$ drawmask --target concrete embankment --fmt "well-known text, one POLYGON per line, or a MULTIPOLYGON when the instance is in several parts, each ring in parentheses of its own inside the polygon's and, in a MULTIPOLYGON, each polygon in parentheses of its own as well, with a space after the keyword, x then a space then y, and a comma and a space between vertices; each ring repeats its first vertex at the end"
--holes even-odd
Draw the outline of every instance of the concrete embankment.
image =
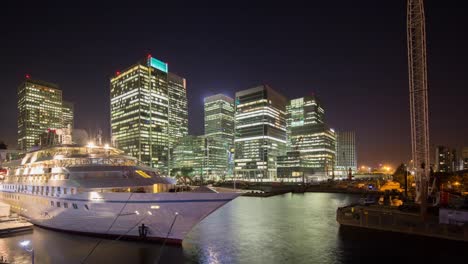
POLYGON ((25 220, 17 218, 2 218, 0 221, 0 237, 5 236, 11 235, 24 232, 28 232, 32 230, 34 225, 30 223, 25 220))

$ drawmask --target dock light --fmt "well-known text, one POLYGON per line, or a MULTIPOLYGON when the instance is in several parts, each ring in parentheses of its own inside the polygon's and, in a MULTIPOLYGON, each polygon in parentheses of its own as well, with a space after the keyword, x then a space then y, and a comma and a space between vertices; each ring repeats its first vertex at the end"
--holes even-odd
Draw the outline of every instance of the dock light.
POLYGON ((180 213, 176 212, 175 211, 175 215, 178 215, 180 213))
POLYGON ((146 212, 150 215, 152 215, 152 212, 150 211, 146 212))
POLYGON ((104 147, 105 149, 109 149, 110 145, 109 147, 109 144, 105 144, 104 147))
POLYGON ((31 247, 33 246, 29 247, 31 245, 31 241, 29 240, 24 240, 19 243, 22 248, 26 251, 30 253, 31 253, 31 263, 34 264, 34 249, 31 247))
POLYGON ((154 209, 158 209, 161 207, 158 205, 153 205, 149 208, 154 209))
POLYGON ((29 240, 23 240, 25 241, 21 241, 19 244, 21 245, 19 246, 26 247, 29 245, 30 245, 31 241, 29 240))
POLYGON ((137 211, 135 211, 135 214, 139 215, 141 214, 137 211))
POLYGON ((94 148, 95 146, 94 142, 88 142, 87 147, 90 148, 94 148))

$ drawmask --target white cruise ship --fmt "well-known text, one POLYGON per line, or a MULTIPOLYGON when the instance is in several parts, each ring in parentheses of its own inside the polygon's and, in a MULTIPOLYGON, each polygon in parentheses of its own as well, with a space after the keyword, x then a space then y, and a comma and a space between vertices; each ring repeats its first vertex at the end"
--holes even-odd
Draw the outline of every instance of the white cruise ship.
POLYGON ((169 192, 175 185, 175 179, 159 176, 154 169, 139 163, 137 159, 127 156, 120 150, 106 146, 80 146, 71 144, 50 147, 28 153, 20 160, 7 162, 2 165, 6 171, 0 179, 0 199, 11 206, 12 210, 28 218, 35 225, 52 229, 87 234, 155 240, 164 240, 168 243, 180 244, 191 229, 205 217, 220 207, 237 197, 240 193, 176 192, 169 192))

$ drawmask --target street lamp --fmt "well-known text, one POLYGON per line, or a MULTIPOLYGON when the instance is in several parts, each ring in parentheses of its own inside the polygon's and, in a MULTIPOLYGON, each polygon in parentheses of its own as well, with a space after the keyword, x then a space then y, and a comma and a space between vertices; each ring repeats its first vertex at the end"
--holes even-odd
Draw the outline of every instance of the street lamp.
POLYGON ((29 240, 24 240, 19 243, 22 248, 28 252, 31 253, 31 263, 34 264, 34 251, 33 246, 32 248, 31 241, 29 240), (31 247, 28 246, 30 246, 31 244, 31 247))

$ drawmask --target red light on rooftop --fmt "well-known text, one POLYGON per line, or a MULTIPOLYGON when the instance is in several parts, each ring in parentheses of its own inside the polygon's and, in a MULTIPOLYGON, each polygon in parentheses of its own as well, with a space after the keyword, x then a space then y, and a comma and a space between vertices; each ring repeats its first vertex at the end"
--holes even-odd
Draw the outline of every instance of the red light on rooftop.
POLYGON ((116 71, 116 75, 119 76, 120 75, 120 71, 116 71))
POLYGON ((26 74, 25 77, 26 79, 30 79, 31 78, 30 74, 26 74))
POLYGON ((152 57, 151 54, 148 53, 147 56, 148 60, 149 59, 152 57))

